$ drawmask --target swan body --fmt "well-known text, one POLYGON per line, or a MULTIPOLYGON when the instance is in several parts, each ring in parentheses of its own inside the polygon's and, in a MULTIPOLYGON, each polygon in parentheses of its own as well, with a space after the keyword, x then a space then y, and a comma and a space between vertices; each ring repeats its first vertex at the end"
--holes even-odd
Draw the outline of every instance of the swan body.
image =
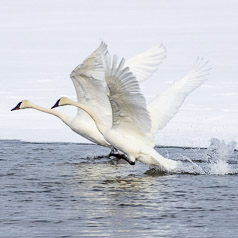
POLYGON ((162 156, 153 148, 154 146, 153 142, 147 140, 147 138, 136 134, 134 133, 128 133, 128 131, 123 131, 119 129, 119 130, 113 128, 108 130, 107 130, 104 135, 104 136, 108 142, 113 145, 119 150, 123 152, 128 155, 131 161, 134 162, 137 160, 149 165, 158 167, 162 170, 170 171, 175 169, 177 164, 177 162, 169 159, 162 156))

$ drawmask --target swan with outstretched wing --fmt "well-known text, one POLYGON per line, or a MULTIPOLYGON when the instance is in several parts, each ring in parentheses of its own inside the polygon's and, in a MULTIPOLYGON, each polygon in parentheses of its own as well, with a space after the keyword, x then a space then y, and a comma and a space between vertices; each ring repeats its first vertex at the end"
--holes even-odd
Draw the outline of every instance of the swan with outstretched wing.
POLYGON ((64 97, 58 100, 57 106, 73 105, 85 111, 95 122, 99 131, 101 132, 104 137, 111 145, 124 153, 128 156, 131 163, 135 163, 136 159, 147 164, 159 166, 163 170, 170 171, 176 168, 176 161, 164 158, 154 150, 154 143, 150 136, 151 128, 151 122, 149 114, 146 108, 146 104, 145 99, 141 93, 140 90, 139 84, 134 75, 130 72, 128 67, 124 67, 124 60, 122 59, 118 66, 116 57, 113 58, 112 64, 108 54, 104 60, 105 76, 107 87, 107 96, 108 96, 112 112, 112 125, 108 126, 100 117, 100 116, 95 109, 79 102, 75 102, 69 99, 64 97))
POLYGON ((109 55, 104 61, 105 75, 108 91, 107 95, 108 95, 112 110, 113 123, 111 128, 105 129, 104 127, 100 128, 100 124, 96 123, 99 129, 107 141, 115 147, 126 154, 133 163, 136 159, 146 164, 159 166, 163 170, 170 171, 176 168, 176 161, 171 160, 163 157, 154 149, 154 143, 150 136, 151 128, 151 119, 146 107, 146 102, 144 97, 141 93, 139 84, 134 75, 130 72, 128 67, 124 67, 124 59, 121 60, 117 66, 117 56, 113 57, 112 63, 109 55))

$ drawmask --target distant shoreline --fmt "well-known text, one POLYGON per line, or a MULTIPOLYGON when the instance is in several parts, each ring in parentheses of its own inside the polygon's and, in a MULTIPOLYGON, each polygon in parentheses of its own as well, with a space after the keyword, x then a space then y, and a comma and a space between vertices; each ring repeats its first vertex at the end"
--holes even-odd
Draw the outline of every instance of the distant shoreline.
MULTIPOLYGON (((86 145, 99 146, 93 143, 89 143, 75 142, 55 142, 49 141, 51 142, 39 141, 28 141, 17 139, 0 139, 0 143, 2 141, 8 141, 15 142, 13 141, 20 142, 35 144, 73 144, 86 145)), ((184 146, 176 146, 170 145, 172 146, 160 145, 156 145, 155 148, 181 148, 186 150, 187 149, 207 149, 207 147, 200 147, 184 146)))

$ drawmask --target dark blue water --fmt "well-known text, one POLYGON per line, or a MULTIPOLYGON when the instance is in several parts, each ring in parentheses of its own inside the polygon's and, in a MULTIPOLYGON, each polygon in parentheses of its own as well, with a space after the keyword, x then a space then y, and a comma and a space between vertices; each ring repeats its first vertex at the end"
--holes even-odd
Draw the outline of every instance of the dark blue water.
MULTIPOLYGON (((217 174, 203 174, 192 170, 185 173, 163 174, 157 172, 138 162, 134 167, 122 161, 105 158, 98 159, 94 156, 105 155, 109 152, 106 148, 93 145, 87 145, 68 143, 33 143, 17 141, 7 141, 1 140, 0 148, 0 237, 85 237, 165 237, 237 237, 238 231, 238 174, 238 152, 227 158, 226 168, 218 170, 217 174)), ((184 161, 190 159, 204 171, 210 171, 211 163, 207 162, 206 149, 162 148, 156 148, 160 153, 173 159, 184 161)))

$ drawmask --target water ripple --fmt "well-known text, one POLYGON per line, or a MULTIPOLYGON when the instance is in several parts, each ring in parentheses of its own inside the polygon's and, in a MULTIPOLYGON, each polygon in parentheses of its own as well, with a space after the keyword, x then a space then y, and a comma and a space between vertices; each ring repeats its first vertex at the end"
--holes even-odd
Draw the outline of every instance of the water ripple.
POLYGON ((0 237, 94 237, 98 236, 109 237, 209 237, 208 234, 214 234, 210 237, 236 237, 238 231, 237 226, 238 212, 238 180, 237 169, 238 151, 226 158, 226 162, 234 171, 224 175, 200 174, 198 170, 194 173, 194 166, 187 158, 207 172, 211 163, 207 161, 207 153, 206 149, 163 148, 157 148, 161 154, 180 161, 188 170, 171 174, 165 173, 140 163, 132 166, 117 160, 111 160, 106 157, 108 150, 98 146, 69 143, 32 143, 17 141, 1 141, 0 142, 1 153, 0 157, 0 237), (106 155, 102 159, 95 157, 99 155, 106 155))

